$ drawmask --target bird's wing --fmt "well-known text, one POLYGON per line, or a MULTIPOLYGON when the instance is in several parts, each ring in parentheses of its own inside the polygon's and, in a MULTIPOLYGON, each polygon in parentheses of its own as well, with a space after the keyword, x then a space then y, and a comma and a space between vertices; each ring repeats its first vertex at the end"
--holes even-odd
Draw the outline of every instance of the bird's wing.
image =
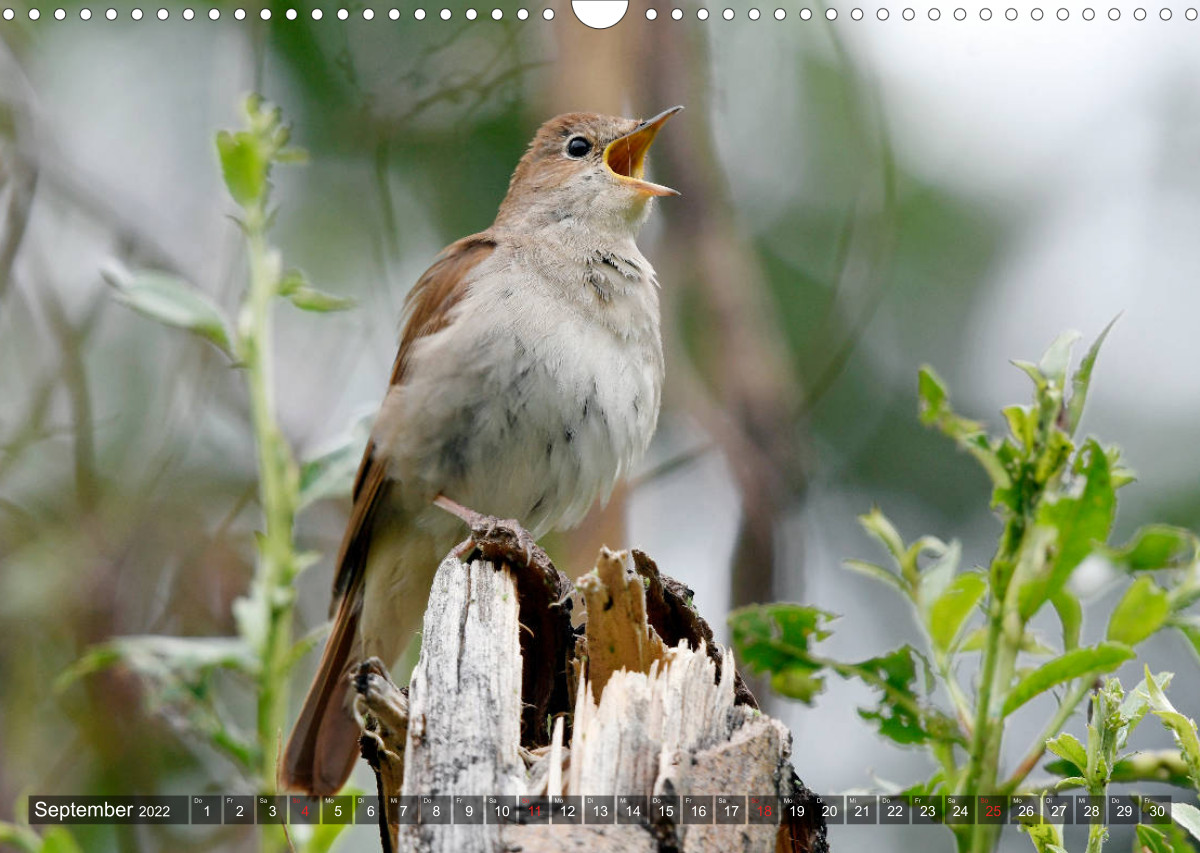
MULTIPOLYGON (((390 383, 397 386, 405 381, 414 342, 444 328, 449 323, 451 310, 464 296, 471 271, 495 250, 496 238, 485 232, 458 241, 448 246, 413 287, 405 301, 405 321, 390 383)), ((353 507, 338 557, 331 608, 336 610, 341 598, 360 583, 370 541, 371 524, 380 506, 384 504, 389 487, 388 460, 377 453, 374 440, 369 440, 359 468, 352 493, 353 507)))

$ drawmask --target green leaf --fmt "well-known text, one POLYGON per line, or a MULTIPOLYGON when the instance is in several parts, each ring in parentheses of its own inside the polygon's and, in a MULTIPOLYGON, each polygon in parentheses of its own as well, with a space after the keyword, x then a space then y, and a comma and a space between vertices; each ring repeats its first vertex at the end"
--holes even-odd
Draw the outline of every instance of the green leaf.
POLYGON ((899 567, 904 561, 906 550, 902 537, 892 524, 878 507, 872 507, 870 512, 859 516, 859 522, 866 532, 883 545, 885 549, 893 558, 899 567))
POLYGON ((1038 369, 1046 379, 1059 385, 1064 383, 1072 349, 1081 336, 1079 332, 1071 330, 1060 334, 1045 352, 1039 362, 1038 369))
POLYGON ((861 708, 857 711, 862 718, 877 723, 880 734, 902 745, 922 744, 930 741, 947 742, 961 742, 961 735, 956 722, 940 712, 922 705, 917 696, 917 675, 915 658, 919 656, 911 646, 905 645, 887 654, 852 664, 840 664, 837 671, 844 677, 857 677, 871 687, 881 692, 878 705, 870 709, 861 708))
MULTIPOLYGON (((928 621, 931 607, 942 597, 954 579, 961 557, 961 544, 956 540, 946 544, 932 537, 925 537, 917 544, 923 544, 923 550, 937 556, 919 575, 918 590, 918 604, 923 618, 928 621)), ((917 575, 917 553, 911 556, 913 574, 917 575)))
POLYGON ((1129 571, 1139 571, 1177 568, 1191 562, 1194 556, 1197 541, 1195 535, 1187 529, 1161 524, 1150 524, 1139 529, 1129 543, 1117 549, 1107 550, 1107 555, 1113 563, 1129 571))
POLYGON ((1061 834, 1059 828, 1054 824, 1042 822, 1030 823, 1023 823, 1019 824, 1020 830, 1028 834, 1037 853, 1059 853, 1063 851, 1061 834))
POLYGON ((908 596, 908 592, 903 581, 899 576, 879 565, 861 560, 848 559, 843 561, 843 566, 847 569, 874 579, 897 590, 901 595, 908 596))
POLYGON ((740 608, 729 615, 733 643, 742 662, 750 671, 772 673, 772 685, 785 694, 810 704, 824 686, 819 674, 825 665, 812 660, 810 645, 829 636, 829 632, 824 626, 837 616, 819 609, 792 604, 779 603, 740 608))
POLYGON ((116 290, 115 296, 117 300, 138 312, 161 323, 188 330, 210 341, 227 354, 232 356, 231 340, 222 314, 215 304, 201 291, 180 279, 164 273, 145 271, 127 275, 111 270, 104 270, 101 277, 116 290))
POLYGON ((83 853, 82 848, 67 829, 63 827, 51 827, 43 833, 42 840, 41 853, 83 853))
POLYGON ((1013 437, 1026 449, 1032 449, 1036 443, 1037 413, 1029 406, 1014 405, 1004 408, 1003 412, 1013 437))
POLYGON ((921 366, 918 377, 919 417, 923 425, 935 427, 945 435, 955 440, 959 447, 970 453, 988 474, 997 490, 1006 489, 1011 486, 1011 479, 986 432, 980 423, 962 417, 955 413, 949 404, 949 396, 944 383, 931 366, 921 366))
POLYGON ((981 574, 974 571, 957 575, 946 590, 933 604, 929 612, 929 632, 934 648, 940 652, 946 652, 954 645, 974 609, 982 598, 987 588, 987 579, 981 574))
POLYGON ((0 820, 0 849, 5 845, 20 853, 40 853, 42 846, 42 839, 28 827, 0 820))
POLYGON ((282 274, 278 286, 278 292, 289 300, 297 307, 303 310, 323 313, 344 310, 354 306, 354 300, 334 296, 312 287, 299 270, 289 269, 282 274))
POLYGON ((1088 762, 1085 747, 1072 735, 1065 732, 1046 742, 1047 749, 1069 762, 1075 769, 1069 772, 1074 775, 1086 772, 1088 762))
POLYGON ((1100 349, 1111 330, 1121 315, 1117 314, 1104 329, 1094 342, 1085 355, 1072 380, 1072 393, 1067 406, 1067 433, 1074 436, 1080 422, 1084 408, 1090 384, 1092 372, 1100 349))
POLYGON ((1006 717, 1038 695, 1056 686, 1080 677, 1092 678, 1100 674, 1112 671, 1134 656, 1133 650, 1122 644, 1108 642, 1092 647, 1076 649, 1044 664, 1020 680, 1007 697, 1003 707, 1002 716, 1006 717))
POLYGON ((1059 617, 1062 627, 1063 642, 1065 651, 1070 651, 1078 647, 1083 617, 1081 602, 1064 587, 1051 596, 1050 600, 1059 617))
POLYGON ((1150 825, 1141 824, 1136 827, 1136 833, 1139 846, 1144 853, 1177 853, 1176 848, 1169 843, 1165 834, 1161 831, 1150 825))
POLYGON ((314 457, 303 462, 300 468, 298 509, 302 509, 320 500, 350 495, 370 432, 374 415, 368 414, 359 418, 326 449, 314 457))
POLYGON ((1152 578, 1144 576, 1135 581, 1127 590, 1112 612, 1105 637, 1109 640, 1133 646, 1146 639, 1161 628, 1170 614, 1170 605, 1167 592, 1157 585, 1152 578))
POLYGON ((1173 733, 1195 787, 1200 792, 1200 739, 1195 721, 1178 712, 1166 697, 1161 687, 1151 675, 1147 666, 1144 684, 1151 709, 1173 733))
POLYGON ((1195 839, 1200 840, 1200 809, 1187 803, 1179 802, 1171 802, 1171 812, 1173 820, 1189 832, 1195 839))
POLYGON ((301 287, 287 296, 294 306, 303 310, 311 312, 324 313, 347 310, 356 304, 353 299, 338 297, 311 287, 301 287))
POLYGON ((219 131, 216 141, 224 182, 234 200, 245 209, 266 199, 271 153, 256 133, 245 131, 219 131))
POLYGON ((1037 364, 1023 360, 1013 359, 1010 363, 1025 373, 1034 383, 1039 393, 1047 387, 1047 380, 1037 364))
POLYGON ((1056 531, 1057 552, 1046 573, 1028 579, 1020 589, 1020 614, 1027 621, 1045 602, 1062 588, 1080 562, 1107 539, 1114 518, 1116 498, 1110 475, 1108 457, 1097 442, 1089 440, 1085 446, 1086 461, 1081 472, 1085 480, 1081 494, 1042 503, 1037 510, 1036 524, 1056 531))
POLYGON ((115 639, 90 647, 79 660, 58 676, 55 684, 56 690, 61 691, 81 677, 121 664, 146 677, 157 678, 193 677, 217 668, 228 668, 252 673, 257 664, 244 643, 239 638, 221 637, 175 637, 164 635, 132 635, 115 639))
POLYGON ((1173 673, 1163 672, 1151 677, 1147 671, 1147 676, 1131 691, 1126 695, 1119 708, 1119 712, 1126 721, 1127 730, 1131 732, 1141 721, 1150 708, 1150 696, 1147 679, 1151 678, 1160 692, 1165 690, 1173 678, 1173 673))

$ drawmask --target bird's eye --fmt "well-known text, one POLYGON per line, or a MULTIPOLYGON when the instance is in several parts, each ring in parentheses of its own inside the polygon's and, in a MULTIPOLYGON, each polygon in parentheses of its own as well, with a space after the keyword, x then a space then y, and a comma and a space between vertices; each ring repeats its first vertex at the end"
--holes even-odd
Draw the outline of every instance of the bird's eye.
POLYGON ((584 158, 592 149, 592 145, 590 141, 581 136, 575 136, 570 139, 566 146, 566 152, 568 156, 577 159, 584 158))

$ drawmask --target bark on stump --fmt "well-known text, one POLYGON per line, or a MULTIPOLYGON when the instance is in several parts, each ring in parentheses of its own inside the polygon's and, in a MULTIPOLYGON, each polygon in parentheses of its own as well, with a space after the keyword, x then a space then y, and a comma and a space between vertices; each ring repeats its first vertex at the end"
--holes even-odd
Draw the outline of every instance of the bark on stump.
POLYGON ((500 796, 549 808, 549 798, 570 795, 770 795, 805 805, 806 816, 769 824, 684 824, 679 817, 634 825, 442 824, 380 824, 384 851, 467 853, 591 851, 619 853, 774 851, 827 852, 819 801, 797 778, 789 762, 791 737, 784 725, 762 714, 734 668, 732 654, 713 643, 711 630, 691 605, 690 590, 660 573, 648 556, 604 550, 594 570, 573 585, 544 558, 519 567, 477 558, 465 563, 451 555, 438 568, 425 617, 422 652, 408 688, 397 688, 377 660, 363 664, 355 680, 365 721, 362 752, 376 773, 381 803, 400 795, 500 796))

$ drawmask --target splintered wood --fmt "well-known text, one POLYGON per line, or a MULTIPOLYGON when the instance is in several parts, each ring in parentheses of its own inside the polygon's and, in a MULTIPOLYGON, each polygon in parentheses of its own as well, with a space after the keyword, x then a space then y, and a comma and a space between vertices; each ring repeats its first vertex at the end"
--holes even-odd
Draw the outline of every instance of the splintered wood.
POLYGON ((554 798, 577 796, 767 795, 809 798, 809 814, 817 815, 816 800, 797 780, 789 762, 790 736, 784 725, 758 712, 737 674, 731 652, 712 647, 710 629, 691 607, 690 592, 659 573, 650 558, 604 549, 593 571, 576 581, 574 596, 553 600, 570 583, 547 563, 531 568, 447 558, 438 570, 425 619, 422 652, 405 697, 375 661, 363 665, 356 680, 366 724, 363 740, 364 756, 375 770, 381 796, 501 796, 514 805, 512 823, 392 824, 382 835, 384 850, 461 852, 515 850, 536 853, 563 851, 826 851, 825 832, 821 819, 767 823, 696 824, 644 814, 641 823, 573 824, 517 823, 522 801, 548 813, 554 798), (585 610, 571 650, 561 648, 570 638, 570 599, 585 610), (528 700, 535 699, 545 727, 535 733, 529 724, 528 700), (529 636, 528 624, 536 624, 546 637, 529 636), (553 698, 573 695, 573 708, 553 698), (546 615, 547 601, 561 610, 546 615))

